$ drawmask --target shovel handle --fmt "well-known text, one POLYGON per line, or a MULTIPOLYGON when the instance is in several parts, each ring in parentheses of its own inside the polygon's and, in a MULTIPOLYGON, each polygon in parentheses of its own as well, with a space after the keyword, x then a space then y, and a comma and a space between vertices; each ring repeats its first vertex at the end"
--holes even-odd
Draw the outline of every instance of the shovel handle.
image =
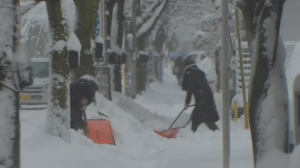
POLYGON ((104 114, 99 111, 98 110, 98 114, 103 116, 107 118, 108 118, 108 116, 104 114))
MULTIPOLYGON (((168 131, 169 131, 178 119, 185 110, 186 109, 183 109, 172 123, 168 129, 168 131)), ((196 104, 192 105, 187 106, 189 107, 196 106, 194 105, 196 104)))

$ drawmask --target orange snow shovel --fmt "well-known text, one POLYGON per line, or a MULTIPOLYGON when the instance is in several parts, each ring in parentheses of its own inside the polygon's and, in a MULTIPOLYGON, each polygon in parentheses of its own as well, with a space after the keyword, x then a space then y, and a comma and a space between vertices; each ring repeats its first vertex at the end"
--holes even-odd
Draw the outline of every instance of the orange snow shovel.
MULTIPOLYGON (((183 109, 176 118, 167 130, 159 131, 155 131, 155 134, 156 132, 159 136, 164 137, 169 139, 174 138, 175 138, 177 134, 181 128, 185 128, 189 123, 191 120, 190 118, 187 123, 184 126, 180 127, 176 127, 172 128, 172 127, 181 115, 185 110, 183 109)), ((194 105, 190 105, 187 107, 196 106, 194 105)))
POLYGON ((110 121, 103 119, 89 119, 88 121, 89 133, 89 137, 94 143, 101 144, 115 145, 115 141, 113 133, 113 130, 110 121))
MULTIPOLYGON (((105 119, 87 119, 86 114, 84 111, 84 119, 87 123, 86 129, 84 131, 85 136, 86 136, 93 141, 93 142, 102 145, 100 144, 116 145, 113 132, 112 126, 110 122, 111 121, 109 121, 105 119)), ((106 116, 104 117, 108 118, 108 116, 98 111, 98 114, 101 115, 106 116)))

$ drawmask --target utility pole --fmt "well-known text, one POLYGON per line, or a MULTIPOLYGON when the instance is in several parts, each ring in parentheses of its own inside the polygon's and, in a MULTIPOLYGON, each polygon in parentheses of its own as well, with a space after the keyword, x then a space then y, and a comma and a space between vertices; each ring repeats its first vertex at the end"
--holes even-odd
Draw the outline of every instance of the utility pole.
POLYGON ((228 25, 228 18, 229 20, 228 13, 228 0, 222 0, 222 46, 223 52, 221 58, 222 58, 221 73, 222 97, 222 101, 223 121, 223 168, 229 168, 230 166, 230 123, 229 104, 229 97, 228 76, 228 44, 229 38, 228 34, 229 30, 228 25))
POLYGON ((239 57, 240 68, 242 84, 242 90, 244 110, 244 116, 245 128, 247 129, 249 128, 248 118, 249 117, 247 111, 247 107, 246 90, 244 73, 243 58, 241 46, 240 28, 239 25, 239 10, 237 6, 235 8, 235 12, 237 28, 238 47, 239 57))
POLYGON ((135 0, 126 0, 124 5, 125 9, 125 23, 126 47, 126 51, 128 55, 128 57, 127 61, 125 65, 125 78, 124 76, 125 82, 125 93, 128 97, 135 98, 135 71, 134 55, 135 47, 136 49, 135 42, 135 20, 136 22, 135 12, 136 8, 135 7, 136 5, 135 0))
POLYGON ((97 23, 98 24, 96 30, 96 39, 99 35, 102 39, 103 37, 102 46, 103 44, 102 54, 103 58, 96 68, 97 70, 97 74, 96 78, 99 83, 98 88, 99 86, 99 92, 103 94, 107 99, 112 100, 111 92, 110 79, 110 68, 108 64, 108 58, 109 54, 108 50, 109 44, 109 39, 107 33, 107 25, 106 27, 107 22, 107 18, 106 18, 109 13, 106 13, 106 2, 103 0, 101 0, 99 6, 98 16, 97 23))

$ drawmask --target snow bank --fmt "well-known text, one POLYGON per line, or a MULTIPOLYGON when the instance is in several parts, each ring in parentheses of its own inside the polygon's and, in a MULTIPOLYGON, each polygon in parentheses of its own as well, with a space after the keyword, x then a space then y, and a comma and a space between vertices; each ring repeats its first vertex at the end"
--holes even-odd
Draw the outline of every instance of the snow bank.
MULTIPOLYGON (((97 94, 97 104, 89 106, 87 110, 87 118, 104 118, 97 114, 98 110, 107 115, 112 124, 117 145, 115 146, 94 144, 91 140, 71 130, 71 143, 67 143, 59 138, 44 133, 46 118, 46 110, 42 111, 21 111, 22 137, 22 168, 31 168, 35 167, 52 168, 67 168, 65 167, 80 168, 84 167, 93 168, 97 168, 101 167, 110 168, 180 168, 184 167, 193 168, 199 168, 199 165, 206 168, 222 167, 222 131, 213 132, 209 131, 206 126, 200 126, 196 133, 192 133, 189 128, 181 129, 176 139, 167 139, 157 136, 152 129, 149 129, 136 119, 136 117, 121 109, 103 96, 97 94)), ((184 97, 185 93, 181 91, 170 69, 166 73, 164 83, 150 83, 150 89, 142 96, 138 96, 134 102, 143 102, 143 107, 151 109, 152 114, 155 110, 160 109, 159 114, 166 114, 173 117, 177 115, 183 106, 184 97)), ((232 122, 231 131, 232 142, 231 151, 231 162, 232 168, 253 168, 251 145, 251 137, 248 130, 244 130, 243 122, 232 122)), ((215 94, 217 107, 221 108, 221 94, 215 94)), ((130 107, 132 104, 124 104, 130 107)))
POLYGON ((292 154, 290 155, 289 168, 299 168, 300 162, 300 158, 299 160, 300 156, 300 145, 298 145, 294 150, 292 154))
MULTIPOLYGON (((243 94, 241 93, 239 93, 235 95, 232 100, 231 104, 231 108, 235 107, 234 106, 234 102, 236 101, 237 102, 237 106, 240 107, 244 107, 243 98, 243 94)), ((246 97, 247 103, 248 101, 247 98, 248 100, 248 95, 246 92, 246 97)))
MULTIPOLYGON (((121 93, 115 92, 112 93, 114 103, 125 112, 132 115, 134 117, 140 122, 146 126, 144 127, 150 128, 154 130, 162 130, 167 129, 174 120, 174 118, 172 117, 168 117, 160 115, 147 109, 146 109, 131 99, 121 93)), ((182 115, 178 121, 179 122, 176 122, 174 126, 182 126, 188 121, 189 117, 190 116, 186 114, 182 114, 182 115)), ((179 113, 181 111, 178 111, 178 115, 179 113)))
POLYGON ((72 130, 71 131, 71 143, 67 143, 61 139, 44 133, 46 120, 46 110, 42 111, 32 111, 21 113, 22 129, 22 167, 26 168, 39 167, 49 168, 46 165, 50 167, 63 168, 67 167, 80 168, 85 167, 94 168, 105 167, 112 168, 117 167, 134 168, 138 168, 142 167, 151 168, 151 161, 147 162, 148 158, 155 156, 167 146, 170 140, 160 137, 151 129, 147 129, 138 121, 132 116, 126 113, 104 97, 103 95, 96 94, 97 104, 88 106, 87 111, 87 117, 90 119, 99 119, 104 117, 97 114, 98 110, 107 115, 111 121, 117 146, 103 145, 99 145, 95 144, 90 140, 84 136, 72 130))
MULTIPOLYGON (((261 160, 261 162, 257 163, 257 164, 256 168, 287 168, 289 164, 289 156, 285 153, 278 149, 273 149, 269 151, 268 151, 261 160)), ((299 168, 299 165, 298 166, 299 168)))

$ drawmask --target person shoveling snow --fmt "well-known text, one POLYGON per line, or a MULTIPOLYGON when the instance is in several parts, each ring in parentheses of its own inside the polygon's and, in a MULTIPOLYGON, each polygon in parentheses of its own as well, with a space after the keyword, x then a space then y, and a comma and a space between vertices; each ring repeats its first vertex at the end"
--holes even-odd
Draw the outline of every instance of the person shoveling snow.
POLYGON ((74 82, 70 84, 70 101, 71 119, 71 123, 70 127, 76 131, 83 132, 79 130, 85 130, 87 122, 83 119, 85 112, 86 106, 87 106, 93 102, 95 102, 95 94, 98 89, 97 85, 94 80, 88 79, 83 76, 79 80, 74 82))
POLYGON ((212 91, 207 80, 204 72, 197 67, 194 60, 188 57, 183 60, 182 64, 185 68, 184 73, 182 80, 182 90, 187 92, 185 101, 185 105, 184 110, 188 108, 189 104, 190 104, 192 95, 194 96, 195 102, 195 107, 192 113, 191 118, 192 125, 191 129, 194 133, 198 128, 201 123, 205 123, 210 130, 214 131, 219 129, 217 125, 215 124, 219 119, 218 113, 216 107, 215 102, 212 91))

